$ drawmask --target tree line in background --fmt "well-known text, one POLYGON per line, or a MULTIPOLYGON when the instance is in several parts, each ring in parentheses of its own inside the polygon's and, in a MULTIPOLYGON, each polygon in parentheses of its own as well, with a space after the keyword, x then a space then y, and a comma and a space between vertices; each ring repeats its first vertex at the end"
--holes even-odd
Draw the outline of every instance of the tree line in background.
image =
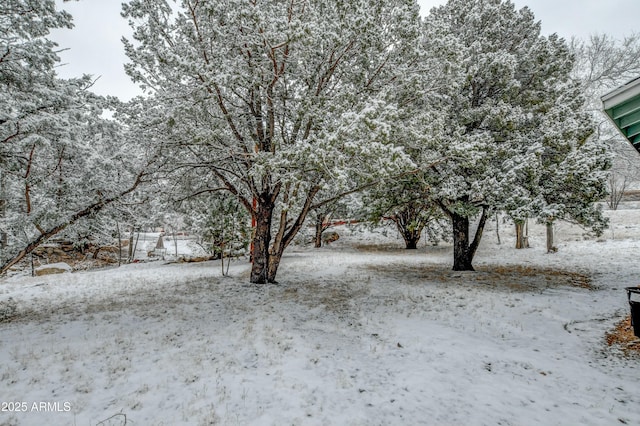
POLYGON ((226 241, 251 238, 251 283, 274 283, 283 253, 307 224, 315 225, 318 237, 336 214, 369 220, 392 219, 409 248, 414 248, 425 231, 432 240, 453 239, 455 270, 473 270, 473 259, 487 221, 500 211, 512 219, 521 237, 525 221, 532 217, 548 226, 551 251, 553 223, 558 220, 573 221, 600 235, 607 222, 596 202, 606 198, 608 178, 612 194, 620 189, 609 170, 621 140, 600 112, 599 96, 639 74, 640 35, 631 35, 620 41, 603 34, 568 42, 554 35, 543 36, 532 12, 504 0, 452 0, 421 18, 415 0, 319 1, 231 0, 225 2, 184 0, 179 2, 132 0, 123 4, 123 15, 134 29, 133 40, 124 40, 128 73, 146 94, 127 103, 91 93, 91 76, 68 80, 56 77, 57 46, 46 37, 53 28, 72 28, 71 15, 55 9, 54 1, 6 0, 0 9, 0 272, 4 272, 48 239, 61 234, 79 244, 109 240, 124 230, 152 223, 170 225, 173 220, 196 231, 209 251, 222 250, 226 241), (251 236, 247 227, 251 218, 255 225, 251 236))

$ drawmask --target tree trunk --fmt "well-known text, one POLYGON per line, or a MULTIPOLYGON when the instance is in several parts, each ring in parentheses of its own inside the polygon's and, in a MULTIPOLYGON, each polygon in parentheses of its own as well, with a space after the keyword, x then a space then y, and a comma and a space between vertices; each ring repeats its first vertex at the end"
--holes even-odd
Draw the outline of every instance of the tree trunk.
POLYGON ((271 254, 269 258, 268 277, 268 283, 277 283, 277 281, 275 280, 277 272, 282 256, 283 252, 277 252, 271 254))
POLYGON ((474 271, 472 264, 472 257, 470 256, 469 245, 469 218, 452 212, 451 216, 453 227, 454 251, 454 260, 453 271, 474 271))
POLYGON ((398 230, 402 236, 405 243, 405 249, 417 249, 417 245, 422 234, 415 229, 409 229, 408 227, 404 227, 399 221, 395 221, 398 230))
MULTIPOLYGON (((253 239, 252 266, 250 277, 250 282, 256 284, 264 284, 274 282, 275 274, 273 270, 273 277, 269 266, 270 262, 269 246, 271 239, 271 230, 272 218, 274 206, 272 202, 268 201, 270 197, 264 194, 258 200, 255 212, 255 219, 256 225, 253 239)), ((278 266, 275 266, 276 271, 278 266)))
POLYGON ((252 268, 250 278, 251 283, 259 284, 276 283, 275 278, 284 250, 293 240, 302 227, 308 214, 311 210, 313 199, 320 189, 319 185, 310 188, 304 205, 297 218, 293 222, 288 222, 286 211, 281 214, 279 227, 271 244, 271 231, 275 202, 279 189, 271 193, 265 192, 258 197, 253 212, 253 218, 255 224, 252 253, 252 268))
POLYGON ((129 235, 129 241, 128 250, 127 263, 131 263, 133 259, 134 238, 135 227, 136 226, 132 225, 131 226, 131 227, 129 235))
POLYGON ((135 259, 135 257, 137 249, 137 245, 139 241, 140 234, 140 230, 138 229, 136 236, 135 244, 133 246, 132 253, 132 257, 130 258, 130 262, 133 262, 135 259))
POLYGON ((225 226, 224 225, 224 218, 221 222, 220 235, 221 235, 220 252, 221 268, 221 272, 222 276, 225 276, 225 272, 224 265, 225 267, 224 260, 224 249, 225 243, 224 245, 225 240, 224 231, 225 226))
POLYGON ((317 218, 315 226, 315 230, 314 247, 317 248, 321 248, 322 246, 322 239, 323 229, 321 221, 317 218))
MULTIPOLYGON (((0 220, 4 220, 6 216, 6 205, 5 182, 4 175, 0 170, 0 220)), ((5 255, 5 249, 7 245, 8 241, 8 235, 4 229, 0 229, 0 260, 3 260, 5 255)))
POLYGON ((475 271, 472 265, 472 261, 479 246, 488 215, 488 209, 484 206, 476 230, 473 241, 469 244, 470 238, 470 221, 468 217, 460 215, 454 212, 448 212, 453 224, 454 250, 454 262, 453 271, 475 271))
POLYGON ((178 253, 177 232, 174 227, 173 231, 174 243, 175 255, 176 259, 178 257, 178 253))
POLYGON ((557 249, 554 245, 554 237, 553 222, 547 222, 546 225, 546 240, 547 252, 549 253, 553 253, 557 251, 557 249))
POLYGON ((404 238, 405 242, 405 248, 408 249, 417 249, 417 245, 419 238, 420 237, 416 238, 404 238))
POLYGON ((419 221, 418 215, 420 214, 419 209, 408 207, 402 211, 395 214, 391 219, 394 221, 399 232, 402 236, 404 240, 406 249, 417 249, 417 245, 420 239, 423 226, 419 221))
POLYGON ((525 231, 525 221, 517 220, 514 221, 516 230, 516 244, 515 248, 518 249, 529 248, 528 237, 525 231))
POLYGON ((314 248, 322 248, 322 236, 324 231, 328 228, 325 223, 327 215, 320 213, 318 213, 316 217, 315 226, 315 231, 314 248))
MULTIPOLYGON (((119 268, 121 266, 122 258, 122 238, 118 221, 116 221, 116 226, 118 242, 118 264, 119 268)), ((94 259, 98 257, 94 256, 94 259)))

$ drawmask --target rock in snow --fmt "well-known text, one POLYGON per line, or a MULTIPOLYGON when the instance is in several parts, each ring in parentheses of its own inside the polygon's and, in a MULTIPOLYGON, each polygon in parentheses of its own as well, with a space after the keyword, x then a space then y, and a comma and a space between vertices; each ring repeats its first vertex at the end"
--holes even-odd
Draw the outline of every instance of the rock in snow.
POLYGON ((35 275, 38 276, 57 274, 65 273, 70 272, 73 270, 71 266, 64 262, 60 262, 58 263, 54 263, 41 266, 35 269, 35 275))

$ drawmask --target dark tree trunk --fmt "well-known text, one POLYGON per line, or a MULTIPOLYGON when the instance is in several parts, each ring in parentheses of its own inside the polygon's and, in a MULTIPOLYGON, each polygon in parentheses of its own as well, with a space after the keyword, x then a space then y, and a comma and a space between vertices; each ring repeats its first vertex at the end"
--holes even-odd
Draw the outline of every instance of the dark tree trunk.
POLYGON ((271 225, 274 206, 267 194, 258 200, 255 212, 255 231, 253 239, 252 266, 250 277, 250 282, 257 284, 265 284, 274 281, 269 279, 270 271, 269 265, 270 261, 269 246, 271 239, 271 225))
POLYGON ((321 221, 316 220, 315 230, 314 247, 317 248, 321 248, 322 246, 322 235, 324 230, 323 229, 321 221))
POLYGON ((472 258, 469 245, 469 218, 452 212, 451 216, 453 227, 454 251, 454 260, 453 271, 474 271, 472 264, 472 258))
POLYGON ((488 209, 483 207, 473 240, 470 243, 470 222, 469 217, 460 215, 454 212, 448 212, 453 224, 454 252, 454 262, 453 271, 475 271, 472 265, 472 261, 479 246, 488 215, 488 209))
POLYGON ((418 216, 420 215, 420 209, 410 206, 394 215, 391 219, 394 221, 399 232, 402 236, 404 240, 406 249, 416 249, 421 236, 422 230, 424 226, 420 221, 418 216))
MULTIPOLYGON (((121 266, 122 258, 122 238, 120 230, 119 224, 116 220, 116 226, 118 242, 118 264, 119 268, 121 266)), ((98 257, 94 256, 94 259, 98 257)))
POLYGON ((405 248, 408 249, 417 249, 417 245, 419 238, 413 239, 409 239, 405 238, 405 248))
POLYGON ((311 204, 320 187, 316 186, 310 189, 302 210, 293 222, 288 219, 286 210, 280 213, 279 226, 272 241, 271 229, 272 225, 275 203, 279 191, 279 187, 273 192, 265 192, 256 198, 255 205, 252 209, 255 222, 254 236, 252 242, 252 266, 250 278, 251 283, 258 284, 277 283, 275 279, 284 251, 301 229, 308 214, 311 209, 311 204))
POLYGON ((397 228, 404 240, 406 249, 416 249, 421 236, 421 232, 416 229, 411 229, 407 227, 401 226, 400 222, 396 221, 397 228))
MULTIPOLYGON (((4 191, 4 188, 2 184, 2 178, 0 175, 0 219, 4 219, 6 215, 6 203, 4 191)), ((4 259, 4 251, 7 245, 8 241, 8 235, 4 230, 0 230, 0 259, 4 259)))
POLYGON ((329 226, 326 220, 328 215, 322 213, 318 213, 316 217, 315 226, 315 231, 314 248, 322 248, 322 237, 323 233, 329 226))

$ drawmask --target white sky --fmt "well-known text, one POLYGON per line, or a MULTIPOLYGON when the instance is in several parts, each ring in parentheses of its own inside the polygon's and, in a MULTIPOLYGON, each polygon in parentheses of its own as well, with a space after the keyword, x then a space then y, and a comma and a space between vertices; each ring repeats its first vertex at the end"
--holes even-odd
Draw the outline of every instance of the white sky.
MULTIPOLYGON (((60 54, 64 65, 58 69, 61 77, 75 77, 85 73, 100 77, 93 88, 96 93, 104 95, 115 95, 126 101, 141 92, 130 82, 123 69, 123 64, 126 60, 120 40, 123 35, 131 33, 125 21, 119 14, 122 0, 83 0, 64 3, 60 0, 56 0, 60 8, 68 10, 74 17, 75 26, 73 30, 56 31, 52 37, 61 47, 69 49, 60 54)), ((534 13, 537 19, 542 21, 542 28, 544 34, 557 33, 566 38, 576 36, 584 38, 593 33, 608 33, 618 37, 637 31, 636 27, 640 16, 640 0, 513 0, 518 8, 528 6, 534 13)), ((446 0, 418 0, 424 16, 432 7, 444 4, 446 0)))

